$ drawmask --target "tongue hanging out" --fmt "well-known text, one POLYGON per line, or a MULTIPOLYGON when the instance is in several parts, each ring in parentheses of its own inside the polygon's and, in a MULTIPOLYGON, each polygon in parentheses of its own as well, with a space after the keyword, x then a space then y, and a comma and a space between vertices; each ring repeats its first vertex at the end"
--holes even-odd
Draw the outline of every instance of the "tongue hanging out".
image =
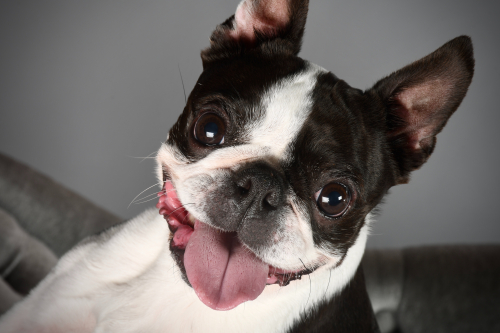
POLYGON ((171 182, 166 181, 162 192, 158 193, 159 199, 157 206, 161 215, 165 216, 171 230, 174 234, 172 244, 176 249, 184 250, 183 262, 189 282, 202 302, 213 309, 220 310, 229 310, 248 300, 253 300, 261 294, 267 283, 273 283, 278 280, 276 276, 269 277, 270 266, 259 259, 239 241, 236 233, 221 232, 193 218, 183 207, 171 182))
POLYGON ((196 220, 193 233, 187 243, 184 259, 184 263, 189 281, 202 302, 213 309, 220 310, 229 310, 248 300, 253 300, 259 296, 266 285, 269 270, 269 266, 259 259, 238 240, 236 233, 229 233, 221 232, 196 220))

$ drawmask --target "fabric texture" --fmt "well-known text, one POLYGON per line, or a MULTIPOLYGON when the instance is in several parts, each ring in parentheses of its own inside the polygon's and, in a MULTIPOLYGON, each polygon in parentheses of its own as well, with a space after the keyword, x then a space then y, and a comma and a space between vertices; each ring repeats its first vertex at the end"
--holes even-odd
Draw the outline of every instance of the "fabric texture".
POLYGON ((25 295, 44 278, 56 264, 57 259, 83 238, 121 222, 120 218, 108 212, 54 181, 29 167, 4 155, 0 154, 0 309, 0 315, 8 310, 11 306, 25 295))
POLYGON ((46 245, 59 257, 79 241, 89 235, 100 231, 122 221, 120 218, 110 213, 77 194, 31 168, 8 157, 0 154, 0 207, 10 214, 25 231, 46 245))

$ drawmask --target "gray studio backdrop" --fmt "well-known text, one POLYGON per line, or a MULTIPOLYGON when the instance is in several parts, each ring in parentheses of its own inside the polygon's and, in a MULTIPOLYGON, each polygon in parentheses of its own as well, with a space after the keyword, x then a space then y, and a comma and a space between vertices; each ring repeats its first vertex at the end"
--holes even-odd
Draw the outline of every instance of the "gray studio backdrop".
MULTIPOLYGON (((128 218, 153 205, 154 201, 128 206, 136 195, 156 182, 151 159, 142 160, 157 149, 185 105, 179 70, 189 93, 202 69, 198 52, 207 45, 212 28, 234 13, 238 0, 170 1, 107 1, 99 0, 61 1, 2 1, 0 5, 0 151, 24 162, 124 218, 128 218)), ((500 113, 498 99, 500 95, 500 1, 399 1, 350 1, 312 0, 301 56, 330 70, 353 86, 366 89, 383 76, 431 52, 447 41, 461 34, 470 35, 475 43, 476 73, 467 97, 438 138, 437 148, 427 164, 414 175, 410 184, 395 187, 387 197, 368 244, 375 247, 398 246, 438 243, 471 243, 500 242, 500 171, 500 113)))

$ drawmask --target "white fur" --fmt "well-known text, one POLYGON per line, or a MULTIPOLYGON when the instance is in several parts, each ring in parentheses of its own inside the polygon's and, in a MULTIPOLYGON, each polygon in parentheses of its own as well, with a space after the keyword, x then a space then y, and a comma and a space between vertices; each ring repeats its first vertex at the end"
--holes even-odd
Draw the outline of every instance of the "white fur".
POLYGON ((317 76, 326 70, 309 62, 306 71, 285 79, 279 82, 266 92, 262 100, 263 109, 265 110, 264 117, 253 124, 249 124, 248 131, 250 138, 250 145, 265 147, 269 149, 265 154, 273 156, 281 160, 286 160, 289 156, 289 149, 311 111, 312 105, 311 93, 316 83, 317 76))
POLYGON ((344 288, 354 275, 364 251, 368 231, 369 217, 361 230, 356 243, 349 250, 342 264, 335 269, 325 266, 285 287, 274 285, 267 286, 264 291, 256 300, 244 303, 229 311, 215 311, 204 305, 189 286, 182 280, 179 270, 171 257, 168 238, 169 232, 166 221, 152 209, 124 224, 117 226, 103 234, 86 240, 62 258, 52 273, 24 300, 3 317, 0 322, 0 333, 43 332, 118 332, 122 333, 133 332, 204 332, 240 332, 285 332, 301 314, 323 299, 328 299, 344 288))
MULTIPOLYGON (((169 248, 169 231, 166 221, 155 211, 149 211, 126 223, 115 227, 100 235, 89 238, 63 257, 50 275, 23 301, 12 309, 0 322, 0 331, 4 333, 15 332, 169 332, 234 332, 236 327, 239 332, 286 332, 300 316, 322 300, 329 299, 352 279, 363 254, 368 233, 369 217, 341 265, 335 268, 341 256, 314 245, 307 209, 302 208, 294 193, 287 193, 289 208, 278 229, 273 246, 262 253, 255 253, 265 262, 277 267, 293 270, 301 269, 304 263, 308 268, 319 267, 316 271, 283 287, 276 285, 266 286, 263 292, 256 300, 244 303, 229 311, 212 310, 201 302, 192 289, 183 280, 178 267, 172 258, 169 248)), ((236 147, 220 148, 196 163, 189 163, 175 147, 164 143, 158 153, 158 175, 162 181, 162 167, 170 174, 180 200, 195 217, 206 223, 210 223, 204 211, 204 195, 224 175, 238 168, 241 164, 254 160, 287 161, 290 157, 290 147, 311 111, 312 103, 311 96, 318 74, 325 70, 309 63, 306 70, 277 83, 262 95, 260 107, 264 116, 247 126, 247 143, 236 147)))
POLYGON ((157 156, 158 165, 157 174, 159 180, 163 181, 161 166, 166 167, 172 177, 180 181, 220 169, 235 168, 238 164, 259 159, 271 159, 283 161, 289 157, 289 149, 311 111, 312 103, 311 94, 316 82, 317 76, 327 71, 316 64, 308 63, 306 69, 298 74, 283 79, 270 88, 262 95, 260 108, 263 112, 263 117, 256 120, 252 123, 246 124, 245 134, 240 132, 240 136, 249 138, 249 142, 238 146, 224 147, 219 148, 203 159, 195 163, 190 164, 188 160, 180 153, 176 147, 166 144, 162 144, 157 156))
MULTIPOLYGON (((318 75, 327 71, 316 65, 307 62, 305 70, 281 80, 268 89, 262 96, 258 108, 263 116, 245 125, 245 133, 239 133, 242 137, 247 138, 247 143, 238 146, 220 147, 201 160, 190 164, 174 146, 163 144, 157 155, 158 164, 166 169, 176 188, 180 201, 193 216, 199 220, 212 225, 205 206, 207 194, 222 184, 228 172, 239 168, 242 164, 256 160, 264 160, 285 162, 289 160, 292 145, 312 109, 312 94, 318 75)), ((290 209, 280 221, 273 246, 257 254, 263 261, 274 266, 290 270, 302 269, 304 264, 308 267, 316 267, 329 261, 338 261, 340 257, 315 247, 310 226, 310 218, 296 199, 295 193, 288 193, 287 198, 290 209)), ((163 180, 162 170, 160 166, 158 172, 159 180, 163 180)))

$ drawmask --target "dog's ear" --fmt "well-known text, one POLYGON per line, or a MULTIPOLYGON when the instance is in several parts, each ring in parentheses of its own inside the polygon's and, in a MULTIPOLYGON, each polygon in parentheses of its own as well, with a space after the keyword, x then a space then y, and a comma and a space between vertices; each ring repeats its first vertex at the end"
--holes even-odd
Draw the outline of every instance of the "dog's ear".
POLYGON ((210 38, 211 46, 203 51, 201 55, 204 65, 209 62, 257 48, 269 53, 286 53, 296 55, 300 50, 308 9, 308 0, 242 0, 238 6, 235 14, 218 26, 210 38))
POLYGON ((450 41, 429 55, 395 72, 376 83, 368 93, 375 94, 377 99, 382 101, 387 122, 387 137, 395 159, 400 171, 398 183, 404 183, 408 181, 410 172, 418 168, 427 161, 436 144, 436 136, 442 129, 449 118, 458 107, 465 95, 472 79, 474 68, 473 48, 470 38, 466 36, 461 36, 450 41))

